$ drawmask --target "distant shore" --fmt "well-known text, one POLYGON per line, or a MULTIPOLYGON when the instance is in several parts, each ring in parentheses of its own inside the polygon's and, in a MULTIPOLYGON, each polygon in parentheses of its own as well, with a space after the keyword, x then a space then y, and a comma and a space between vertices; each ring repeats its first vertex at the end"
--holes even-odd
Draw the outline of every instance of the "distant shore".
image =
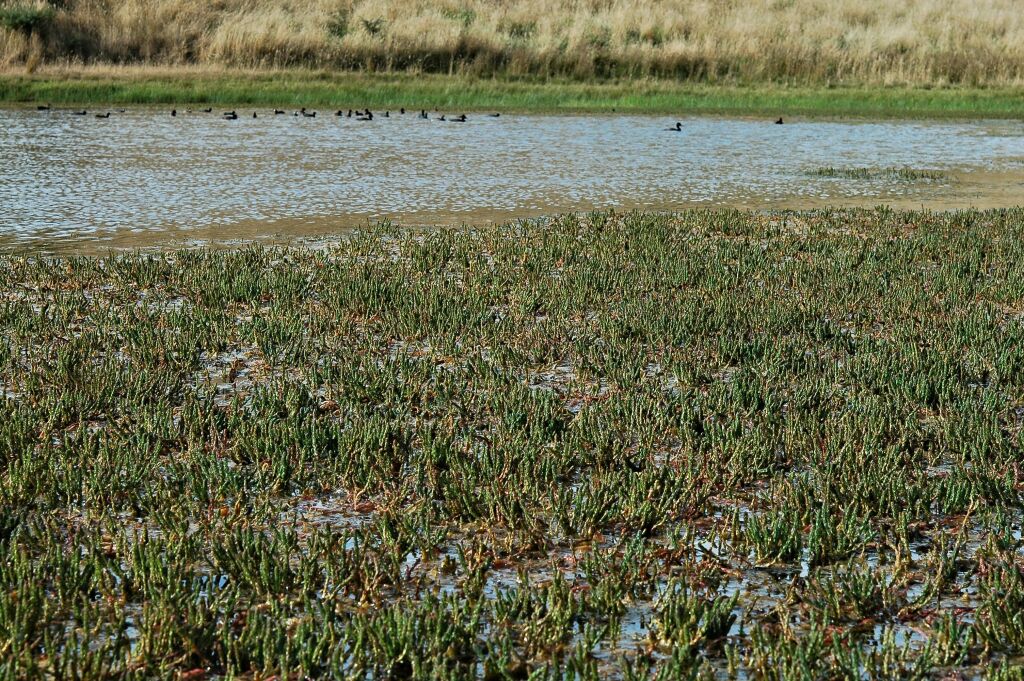
POLYGON ((0 104, 82 105, 86 104, 155 105, 291 106, 392 109, 400 107, 468 111, 496 110, 541 113, 572 112, 610 113, 614 112, 866 118, 1024 118, 1024 87, 945 88, 864 86, 836 87, 766 84, 740 85, 703 85, 656 79, 618 80, 586 83, 570 80, 491 78, 481 79, 457 75, 376 74, 311 70, 236 70, 199 67, 90 67, 48 67, 27 75, 24 69, 0 71, 0 104))

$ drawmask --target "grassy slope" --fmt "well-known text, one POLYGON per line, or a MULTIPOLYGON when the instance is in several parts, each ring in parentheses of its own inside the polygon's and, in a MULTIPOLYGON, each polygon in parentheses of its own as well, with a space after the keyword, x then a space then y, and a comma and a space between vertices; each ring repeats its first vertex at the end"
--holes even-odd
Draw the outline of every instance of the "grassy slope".
MULTIPOLYGON (((254 68, 285 67, 403 70, 409 68, 434 73, 559 75, 573 78, 658 76, 704 82, 755 81, 936 84, 1019 85, 1024 81, 1024 25, 1017 0, 920 0, 911 3, 882 0, 789 0, 773 2, 708 2, 704 0, 304 0, 259 3, 252 0, 126 0, 52 1, 59 9, 34 41, 17 32, 0 30, 0 64, 55 64, 64 62, 229 65, 254 68)), ((5 0, 1 5, 33 5, 37 0, 5 0)))
POLYGON ((0 74, 0 101, 8 103, 97 104, 200 104, 271 106, 322 106, 392 108, 441 108, 465 110, 572 111, 626 111, 809 115, 865 117, 963 117, 1024 118, 1024 90, 1009 88, 972 89, 789 87, 780 85, 724 86, 696 85, 654 80, 590 83, 566 81, 477 80, 456 76, 379 75, 304 71, 254 72, 177 70, 112 70, 55 71, 38 75, 0 74))

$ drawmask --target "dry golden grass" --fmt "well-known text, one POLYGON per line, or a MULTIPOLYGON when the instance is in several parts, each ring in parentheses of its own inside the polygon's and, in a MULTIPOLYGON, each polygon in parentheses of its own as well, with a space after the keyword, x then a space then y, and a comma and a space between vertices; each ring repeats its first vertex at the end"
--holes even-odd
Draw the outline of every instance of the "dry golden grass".
MULTIPOLYGON (((48 26, 33 37, 0 28, 0 64, 19 66, 33 61, 142 62, 169 65, 192 64, 242 67, 307 66, 549 76, 665 76, 704 81, 744 81, 849 82, 891 84, 1015 84, 1024 80, 1024 16, 1017 0, 722 0, 284 0, 272 3, 255 0, 64 0, 48 26)), ((43 0, 6 0, 10 4, 43 0)))

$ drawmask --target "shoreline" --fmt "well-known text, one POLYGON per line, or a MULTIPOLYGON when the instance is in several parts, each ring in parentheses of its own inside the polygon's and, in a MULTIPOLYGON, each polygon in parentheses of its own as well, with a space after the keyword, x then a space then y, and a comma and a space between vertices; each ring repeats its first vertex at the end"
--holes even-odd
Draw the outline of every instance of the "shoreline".
POLYGON ((665 209, 621 206, 576 211, 497 217, 485 222, 405 222, 387 217, 347 221, 342 218, 324 217, 312 225, 305 220, 298 229, 288 220, 248 220, 235 224, 212 224, 203 228, 181 228, 82 234, 56 242, 50 234, 28 237, 0 237, 0 259, 14 257, 40 257, 44 259, 97 258, 145 253, 163 254, 186 250, 235 251, 247 248, 317 249, 334 247, 363 235, 377 233, 413 234, 452 233, 472 234, 501 232, 515 225, 524 225, 533 230, 543 231, 546 226, 570 219, 587 220, 593 215, 644 216, 670 221, 699 219, 717 215, 732 215, 745 219, 783 219, 810 220, 829 214, 853 221, 888 212, 910 217, 931 216, 940 217, 965 212, 984 217, 996 215, 1020 216, 1024 205, 1005 205, 963 204, 937 207, 911 201, 808 203, 802 206, 694 205, 676 209, 665 209))
POLYGON ((857 119, 1024 119, 1024 87, 969 88, 787 85, 770 83, 714 85, 647 79, 585 83, 567 80, 476 79, 455 75, 380 74, 302 70, 241 71, 190 67, 46 67, 30 75, 20 70, 0 71, 0 105, 142 105, 293 106, 452 109, 470 112, 491 110, 524 113, 670 113, 690 115, 759 115, 857 119))

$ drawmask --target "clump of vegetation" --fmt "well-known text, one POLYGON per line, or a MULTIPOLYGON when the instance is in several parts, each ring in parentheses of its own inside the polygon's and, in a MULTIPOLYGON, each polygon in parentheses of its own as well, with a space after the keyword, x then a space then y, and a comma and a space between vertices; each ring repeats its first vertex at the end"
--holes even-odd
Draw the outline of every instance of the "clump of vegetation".
POLYGON ((45 29, 51 22, 55 14, 54 8, 46 4, 41 5, 33 4, 13 4, 15 5, 0 6, 0 27, 27 35, 38 33, 45 29))
POLYGON ((379 36, 383 34, 386 24, 385 18, 378 17, 373 19, 361 18, 361 25, 366 33, 372 36, 379 36))
POLYGON ((465 28, 469 28, 475 22, 477 14, 474 10, 465 6, 456 8, 448 7, 443 8, 441 12, 444 16, 459 23, 465 28))
POLYGON ((819 177, 867 180, 887 179, 911 181, 936 181, 948 179, 948 174, 943 171, 937 170, 917 169, 906 167, 893 167, 880 169, 863 167, 829 167, 820 167, 808 172, 810 176, 819 177))
POLYGON ((327 30, 330 35, 339 39, 344 38, 349 32, 349 25, 350 19, 349 12, 343 8, 336 11, 330 16, 327 25, 327 30))
POLYGON ((487 228, 411 234, 384 224, 322 249, 251 247, 59 259, 0 256, 0 657, 1 677, 496 678, 903 678, 1020 676, 1024 639, 1022 415, 1024 411, 1024 209, 940 214, 879 209, 798 213, 696 211, 673 215, 604 212, 487 228))

